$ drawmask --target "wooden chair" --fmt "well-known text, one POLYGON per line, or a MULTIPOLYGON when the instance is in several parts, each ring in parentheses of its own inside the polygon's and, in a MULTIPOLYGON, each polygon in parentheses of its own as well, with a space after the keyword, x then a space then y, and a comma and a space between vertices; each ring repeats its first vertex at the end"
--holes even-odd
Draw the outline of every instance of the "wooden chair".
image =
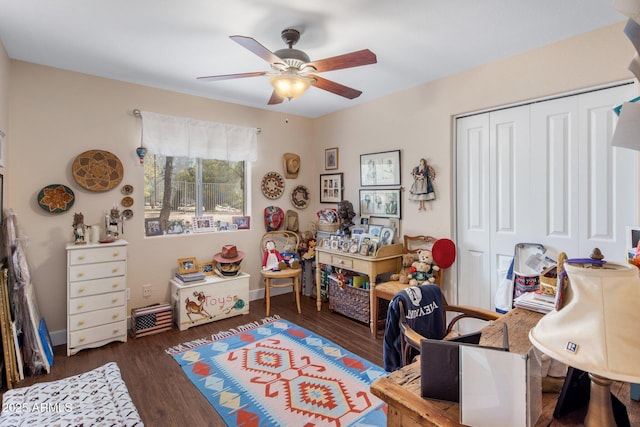
MULTIPOLYGON (((387 301, 391 301, 395 294, 401 290, 410 286, 395 280, 377 284, 372 290, 372 301, 373 303, 372 312, 374 324, 374 335, 377 339, 379 330, 384 331, 384 326, 386 322, 386 318, 378 319, 378 311, 380 300, 387 301)), ((437 239, 431 236, 420 235, 418 236, 410 236, 404 235, 404 253, 415 253, 420 249, 430 249, 437 239)), ((442 275, 442 271, 438 271, 435 284, 441 287, 442 275)))
MULTIPOLYGON (((295 298, 298 313, 301 313, 300 298, 300 279, 302 271, 301 266, 297 268, 292 268, 288 266, 278 271, 266 270, 261 270, 261 275, 264 279, 265 285, 266 315, 269 316, 270 312, 270 300, 271 288, 283 288, 292 287, 295 298), (281 282, 281 280, 286 280, 286 282, 281 282)), ((263 259, 265 250, 265 243, 270 240, 274 242, 276 248, 280 253, 284 252, 285 247, 290 246, 293 252, 297 254, 299 245, 299 235, 293 232, 284 230, 266 232, 260 240, 261 260, 263 259)))

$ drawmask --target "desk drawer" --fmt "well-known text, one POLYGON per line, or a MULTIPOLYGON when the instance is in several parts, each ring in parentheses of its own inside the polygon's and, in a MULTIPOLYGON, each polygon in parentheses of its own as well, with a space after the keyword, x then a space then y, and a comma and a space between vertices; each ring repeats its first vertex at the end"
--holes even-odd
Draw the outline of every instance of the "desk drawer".
POLYGON ((354 259, 337 255, 333 254, 331 254, 330 260, 328 263, 334 266, 341 268, 353 269, 354 265, 354 259))
POLYGON ((85 249, 79 249, 70 251, 68 261, 70 266, 105 262, 126 260, 126 246, 118 246, 114 247, 107 247, 101 248, 89 247, 85 249))
POLYGON ((68 315, 83 313, 96 310, 115 307, 124 306, 126 302, 125 290, 112 293, 69 299, 69 306, 68 315))
POLYGON ((117 277, 84 281, 72 282, 69 286, 69 298, 75 298, 112 292, 126 289, 126 276, 117 276, 117 277))
POLYGON ((85 329, 70 333, 68 346, 72 348, 77 346, 89 344, 95 342, 111 339, 116 339, 123 336, 126 337, 126 319, 120 321, 92 328, 85 329))
POLYGON ((69 316, 69 329, 71 332, 94 327, 118 321, 126 318, 126 307, 123 305, 118 307, 82 313, 69 316))
POLYGON ((77 265, 69 267, 69 282, 83 281, 101 278, 106 278, 110 277, 123 276, 126 274, 126 261, 116 261, 114 262, 109 262, 86 265, 77 265))

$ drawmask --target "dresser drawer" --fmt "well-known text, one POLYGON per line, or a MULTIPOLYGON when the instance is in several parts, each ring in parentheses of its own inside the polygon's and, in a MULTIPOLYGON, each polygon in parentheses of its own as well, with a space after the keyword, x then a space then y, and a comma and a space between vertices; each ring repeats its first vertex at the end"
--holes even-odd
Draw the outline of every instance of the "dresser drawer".
POLYGON ((68 315, 70 315, 108 308, 124 306, 126 302, 126 293, 124 290, 119 292, 69 299, 69 304, 68 315))
POLYGON ((126 261, 117 261, 113 262, 109 262, 86 265, 78 265, 69 267, 69 282, 92 280, 93 279, 121 276, 126 275, 126 261))
POLYGON ((72 348, 78 346, 89 344, 95 342, 112 339, 117 339, 126 336, 127 329, 126 328, 126 319, 120 321, 92 328, 89 328, 73 332, 69 334, 69 338, 68 347, 72 348))
POLYGON ((114 247, 94 248, 96 247, 90 248, 76 249, 69 251, 69 257, 68 262, 69 266, 114 261, 122 261, 126 260, 126 246, 112 246, 114 247))
POLYGON ((71 332, 94 327, 126 319, 126 306, 120 306, 113 308, 93 311, 91 312, 77 314, 69 316, 69 323, 68 327, 71 332))
POLYGON ((126 290, 126 276, 118 276, 116 277, 83 281, 71 282, 69 286, 69 298, 74 298, 100 294, 123 290, 126 290))

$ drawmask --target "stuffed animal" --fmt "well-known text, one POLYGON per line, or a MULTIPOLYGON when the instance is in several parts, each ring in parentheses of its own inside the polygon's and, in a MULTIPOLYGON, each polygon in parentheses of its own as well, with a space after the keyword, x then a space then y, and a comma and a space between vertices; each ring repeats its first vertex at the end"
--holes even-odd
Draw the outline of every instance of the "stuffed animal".
POLYGON ((403 255, 402 260, 402 269, 397 273, 392 274, 390 277, 390 281, 398 281, 403 284, 408 284, 410 279, 409 276, 411 273, 411 268, 412 264, 416 261, 417 255, 413 253, 408 253, 403 255))
POLYGON ((306 260, 311 260, 315 258, 315 250, 316 244, 317 244, 315 239, 309 239, 307 245, 308 245, 308 249, 306 253, 304 254, 303 254, 302 258, 306 260))
POLYGON ((300 267, 299 256, 295 250, 295 245, 289 244, 285 245, 281 254, 283 260, 286 264, 288 266, 295 269, 300 267))
POLYGON ((272 240, 267 240, 265 243, 265 251, 263 256, 262 267, 263 270, 271 270, 276 271, 284 269, 287 265, 282 256, 280 252, 276 249, 275 244, 272 240))
POLYGON ((417 260, 412 265, 412 270, 414 270, 410 275, 409 285, 415 286, 427 283, 435 283, 435 277, 440 269, 434 262, 432 252, 429 250, 424 249, 417 252, 417 260))

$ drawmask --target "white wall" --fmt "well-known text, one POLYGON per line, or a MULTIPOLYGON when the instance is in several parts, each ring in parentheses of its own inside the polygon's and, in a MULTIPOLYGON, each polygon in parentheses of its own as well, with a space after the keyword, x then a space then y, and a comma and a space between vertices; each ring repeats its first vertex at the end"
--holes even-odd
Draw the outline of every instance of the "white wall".
MULTIPOLYGON (((453 191, 454 185, 452 119, 458 114, 555 94, 632 77, 627 66, 634 53, 619 24, 511 58, 496 62, 394 95, 314 120, 290 116, 287 125, 284 115, 11 60, 10 101, 11 146, 8 159, 12 166, 11 187, 4 205, 14 209, 28 241, 27 252, 41 312, 52 332, 66 329, 66 259, 64 247, 71 239, 72 212, 56 215, 47 214, 36 203, 36 194, 46 185, 60 183, 71 187, 76 195, 76 203, 71 211, 84 213, 86 223, 97 223, 120 196, 119 187, 106 193, 92 193, 79 188, 71 175, 71 165, 77 154, 90 149, 103 149, 115 153, 125 165, 124 183, 134 185, 134 216, 126 230, 126 239, 130 242, 129 285, 133 290, 129 308, 169 299, 168 281, 176 265, 176 259, 191 256, 206 260, 230 241, 248 253, 242 268, 252 275, 251 289, 258 289, 259 252, 258 240, 263 231, 262 208, 274 203, 286 210, 292 208, 287 194, 273 203, 261 195, 259 184, 264 173, 273 170, 282 172, 282 153, 291 151, 302 156, 302 166, 299 178, 285 182, 289 192, 296 184, 306 185, 312 192, 312 205, 299 213, 303 230, 308 228, 320 206, 317 194, 319 173, 324 173, 324 148, 339 147, 339 172, 344 172, 345 198, 358 206, 359 173, 359 154, 402 149, 403 212, 402 231, 407 234, 429 234, 439 237, 452 236, 454 221, 453 191), (146 240, 143 233, 142 174, 135 152, 140 140, 140 123, 132 114, 133 108, 261 128, 259 161, 254 164, 250 192, 253 229, 248 231, 146 240), (426 157, 437 173, 435 184, 437 199, 429 203, 427 212, 418 212, 416 204, 407 200, 411 169, 421 157, 426 157), (141 285, 151 283, 154 288, 153 300, 141 299, 141 285)), ((0 97, 6 72, 0 51, 0 97)), ((4 118, 0 102, 0 127, 4 118)))

